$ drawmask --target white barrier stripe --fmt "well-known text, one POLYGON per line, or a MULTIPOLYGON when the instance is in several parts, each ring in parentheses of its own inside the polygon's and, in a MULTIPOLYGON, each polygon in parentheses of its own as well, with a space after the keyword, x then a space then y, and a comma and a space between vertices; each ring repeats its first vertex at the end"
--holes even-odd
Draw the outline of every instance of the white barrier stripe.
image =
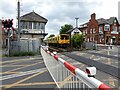
POLYGON ((52 53, 51 54, 54 58, 54 54, 52 53))
POLYGON ((58 58, 58 62, 59 60, 61 64, 64 65, 65 60, 61 59, 63 58, 58 58))
MULTIPOLYGON (((53 56, 53 54, 50 54, 63 65, 68 69, 69 69, 70 72, 72 69, 72 74, 74 71, 75 76, 77 77, 87 85, 91 88, 98 88, 99 90, 103 90, 108 89, 106 90, 111 90, 110 87, 109 87, 100 81, 96 79, 93 77, 88 77, 88 75, 84 72, 78 68, 77 68, 71 64, 67 62, 61 58, 60 58, 56 55, 53 56), (55 58, 55 56, 56 56, 56 57, 55 58)), ((50 53, 48 50, 47 53, 50 53)))

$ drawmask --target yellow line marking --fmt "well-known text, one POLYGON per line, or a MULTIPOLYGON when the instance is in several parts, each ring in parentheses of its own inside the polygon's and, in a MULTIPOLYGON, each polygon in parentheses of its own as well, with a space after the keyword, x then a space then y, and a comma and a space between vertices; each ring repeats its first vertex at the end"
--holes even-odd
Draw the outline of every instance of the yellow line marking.
POLYGON ((109 84, 113 86, 114 87, 115 86, 114 79, 110 77, 109 78, 109 84))
POLYGON ((10 85, 5 87, 6 88, 10 88, 17 85, 18 84, 30 79, 39 75, 40 74, 41 74, 47 71, 47 70, 40 72, 28 77, 21 80, 10 85))
POLYGON ((36 65, 40 63, 44 63, 43 62, 44 61, 39 62, 32 64, 28 65, 18 68, 13 69, 5 72, 2 72, 5 74, 9 72, 15 71, 20 69, 25 68, 31 66, 36 65))
MULTIPOLYGON (((55 84, 55 82, 36 82, 32 83, 22 83, 14 85, 14 87, 17 86, 27 86, 40 85, 48 85, 55 84)), ((68 81, 68 83, 77 83, 81 81, 79 81, 68 81)), ((7 85, 2 85, 3 87, 7 87, 11 85, 12 84, 5 84, 7 85)), ((56 83, 63 83, 63 81, 59 82, 56 83)))
MULTIPOLYGON (((58 85, 61 87, 63 87, 67 82, 68 81, 74 76, 72 74, 70 75, 66 78, 65 77, 64 81, 63 81, 58 85)), ((57 83, 58 83, 58 82, 57 81, 57 83)))
POLYGON ((5 72, 0 72, 0 74, 13 74, 22 73, 20 72, 9 72, 3 73, 5 72))
MULTIPOLYGON (((55 84, 55 82, 35 82, 33 83, 24 83, 13 85, 16 86, 25 86, 38 85, 44 85, 55 84)), ((12 84, 6 84, 8 85, 3 85, 3 87, 7 87, 11 85, 12 84)))
MULTIPOLYGON (((7 66, 12 65, 17 63, 19 62, 16 62, 12 63, 4 64, 7 66)), ((3 66, 2 64, 1 66, 3 66)))

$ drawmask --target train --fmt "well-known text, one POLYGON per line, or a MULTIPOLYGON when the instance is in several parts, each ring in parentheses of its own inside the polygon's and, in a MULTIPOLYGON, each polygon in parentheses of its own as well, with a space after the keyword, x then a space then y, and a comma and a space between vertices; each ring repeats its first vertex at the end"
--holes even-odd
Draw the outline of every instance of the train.
POLYGON ((49 38, 45 40, 43 41, 50 46, 63 47, 68 47, 70 44, 70 35, 68 34, 58 34, 60 35, 49 38))

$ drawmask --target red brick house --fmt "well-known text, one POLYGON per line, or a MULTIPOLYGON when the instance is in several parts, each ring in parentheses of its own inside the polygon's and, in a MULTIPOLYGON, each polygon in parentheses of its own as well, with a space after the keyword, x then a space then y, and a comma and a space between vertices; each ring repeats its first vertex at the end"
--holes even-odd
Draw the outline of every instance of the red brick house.
POLYGON ((120 45, 120 25, 116 17, 110 17, 109 19, 99 18, 101 19, 96 19, 96 15, 94 12, 92 15, 91 13, 91 17, 89 21, 90 22, 85 23, 81 25, 80 24, 80 29, 83 33, 84 37, 84 41, 89 42, 94 42, 98 44, 109 44, 120 45))

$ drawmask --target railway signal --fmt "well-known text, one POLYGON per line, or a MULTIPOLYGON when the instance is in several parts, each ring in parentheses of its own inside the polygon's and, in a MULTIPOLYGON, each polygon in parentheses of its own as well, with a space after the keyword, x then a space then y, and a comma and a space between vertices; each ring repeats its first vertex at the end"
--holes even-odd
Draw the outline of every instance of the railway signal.
POLYGON ((13 25, 13 19, 7 19, 9 20, 5 19, 7 20, 2 20, 2 24, 5 31, 5 29, 9 30, 10 28, 14 28, 12 27, 13 25))

